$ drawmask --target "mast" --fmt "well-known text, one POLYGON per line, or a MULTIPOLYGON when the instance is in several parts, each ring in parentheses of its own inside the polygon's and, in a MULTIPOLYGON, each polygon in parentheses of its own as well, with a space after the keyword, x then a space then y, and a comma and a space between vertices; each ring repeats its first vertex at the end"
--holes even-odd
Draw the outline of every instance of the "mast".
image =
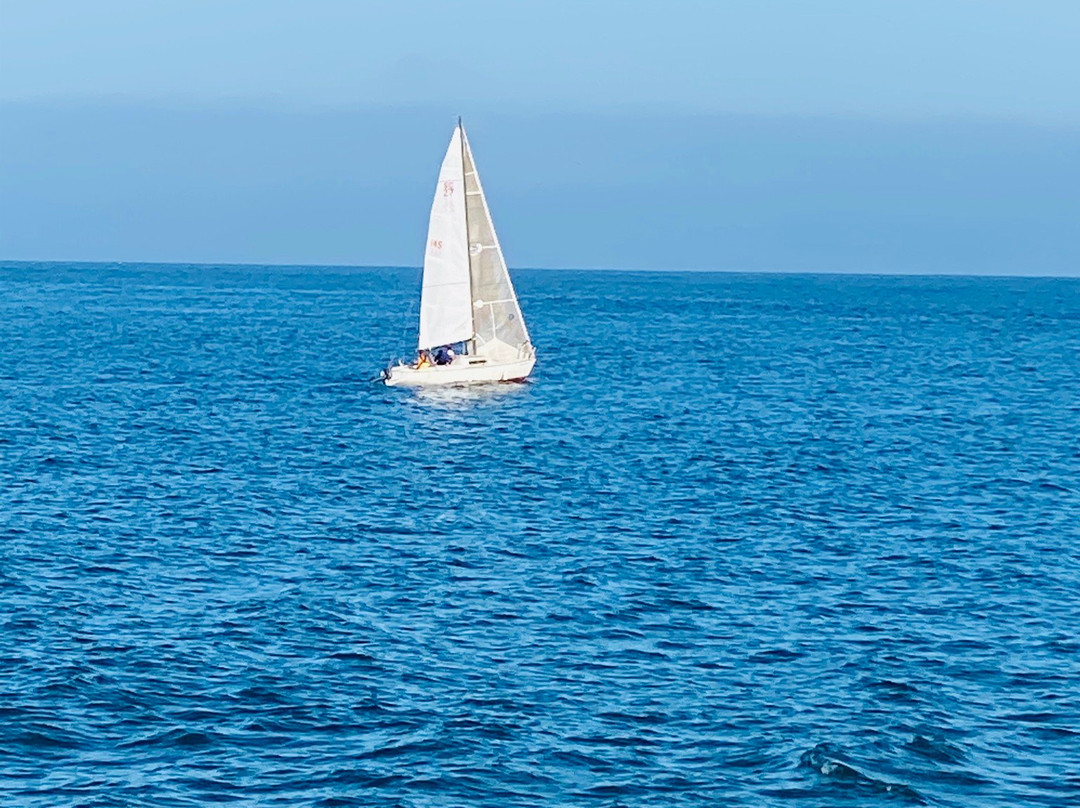
POLYGON ((460 114, 457 120, 457 126, 460 133, 460 142, 462 173, 462 191, 464 202, 466 245, 469 285, 470 319, 470 325, 473 335, 467 340, 465 353, 470 353, 469 349, 475 341, 475 308, 473 304, 472 271, 472 247, 469 234, 468 196, 465 155, 465 132, 460 114))

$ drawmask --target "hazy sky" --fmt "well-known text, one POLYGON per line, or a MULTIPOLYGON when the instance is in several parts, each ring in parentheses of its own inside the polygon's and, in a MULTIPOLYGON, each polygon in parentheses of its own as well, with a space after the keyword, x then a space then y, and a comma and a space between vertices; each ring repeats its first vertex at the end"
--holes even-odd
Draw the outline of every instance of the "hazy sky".
POLYGON ((970 0, 685 2, 342 0, 0 1, 0 258, 318 262, 418 264, 431 188, 455 112, 466 116, 506 252, 519 265, 1076 273, 1080 268, 1080 2, 970 0))
POLYGON ((888 114, 977 114, 1080 123, 1080 4, 1073 0, 746 0, 742 2, 639 0, 469 0, 288 0, 4 0, 0 44, 3 55, 2 98, 11 99, 120 93, 147 99, 271 98, 291 102, 342 104, 512 103, 525 108, 611 108, 629 104, 724 112, 888 114))

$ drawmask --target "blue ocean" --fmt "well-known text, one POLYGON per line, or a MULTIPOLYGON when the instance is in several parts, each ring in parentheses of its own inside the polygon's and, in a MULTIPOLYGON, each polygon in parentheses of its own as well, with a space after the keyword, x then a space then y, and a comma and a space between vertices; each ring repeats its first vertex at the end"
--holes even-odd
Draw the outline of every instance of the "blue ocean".
POLYGON ((0 798, 3 806, 491 806, 1059 806, 1080 804, 1080 280, 519 270, 513 274, 540 361, 528 383, 423 393, 373 383, 381 366, 414 351, 420 273, 407 269, 5 263, 0 266, 0 798))

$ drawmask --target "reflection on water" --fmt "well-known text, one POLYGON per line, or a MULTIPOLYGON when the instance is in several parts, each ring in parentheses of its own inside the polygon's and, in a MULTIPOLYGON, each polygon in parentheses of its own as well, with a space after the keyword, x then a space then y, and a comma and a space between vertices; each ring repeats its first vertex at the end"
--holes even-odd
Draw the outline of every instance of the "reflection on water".
POLYGON ((401 394, 409 396, 407 403, 412 406, 423 408, 470 410, 478 406, 506 401, 512 397, 526 395, 530 386, 529 380, 520 382, 497 382, 463 385, 449 385, 437 387, 417 388, 399 388, 401 394))

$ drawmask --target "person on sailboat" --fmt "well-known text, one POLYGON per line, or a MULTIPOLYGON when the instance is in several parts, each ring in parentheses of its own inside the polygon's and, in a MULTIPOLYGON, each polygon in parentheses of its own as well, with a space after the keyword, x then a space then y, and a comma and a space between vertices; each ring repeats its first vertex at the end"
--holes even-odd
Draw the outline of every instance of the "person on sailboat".
POLYGON ((424 350, 420 350, 416 365, 416 369, 422 369, 431 366, 432 363, 428 351, 424 350))
POLYGON ((436 365, 447 365, 452 363, 455 357, 455 353, 451 345, 444 345, 446 346, 441 346, 435 350, 434 359, 436 365))

